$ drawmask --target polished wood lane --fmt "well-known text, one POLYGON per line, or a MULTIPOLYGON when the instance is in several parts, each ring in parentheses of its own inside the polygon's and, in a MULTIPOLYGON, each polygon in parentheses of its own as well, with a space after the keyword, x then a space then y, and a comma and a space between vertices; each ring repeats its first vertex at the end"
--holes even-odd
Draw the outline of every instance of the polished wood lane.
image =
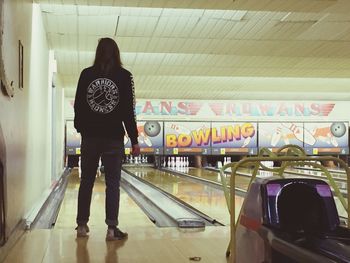
POLYGON ((109 242, 104 241, 105 233, 104 229, 94 229, 89 238, 82 238, 76 239, 75 232, 68 229, 38 230, 31 231, 25 234, 15 247, 5 262, 10 263, 107 263, 175 263, 190 262, 189 257, 202 257, 200 262, 207 263, 226 263, 227 261, 225 254, 229 238, 229 227, 207 227, 204 231, 194 232, 190 231, 182 232, 174 228, 158 228, 149 226, 147 227, 131 227, 127 229, 129 232, 129 239, 123 242, 119 241, 109 242))
POLYGON ((229 238, 229 227, 207 227, 203 230, 190 230, 184 231, 177 228, 157 228, 142 211, 123 190, 121 194, 120 227, 129 233, 129 238, 125 241, 105 242, 106 227, 104 223, 104 182, 102 176, 96 179, 92 201, 91 218, 89 224, 91 232, 88 238, 76 238, 75 224, 77 195, 79 179, 76 169, 69 177, 69 182, 56 225, 54 229, 46 230, 37 229, 26 232, 10 252, 4 263, 102 263, 173 263, 190 262, 189 257, 201 257, 201 262, 208 263, 227 263, 225 254, 229 238))
MULTIPOLYGON (((230 221, 230 217, 223 191, 198 182, 191 181, 183 177, 149 167, 141 166, 129 166, 124 168, 126 169, 134 174, 173 195, 209 216, 226 225, 228 225, 230 221)), ((239 196, 235 196, 237 207, 237 214, 243 202, 244 198, 239 196)))
MULTIPOLYGON (((190 167, 186 172, 187 174, 215 182, 220 183, 221 183, 221 179, 220 172, 213 171, 205 169, 196 168, 190 167)), ((236 175, 235 181, 237 187, 244 190, 247 190, 250 180, 250 178, 245 176, 236 175)), ((230 184, 229 179, 230 181, 231 175, 230 174, 226 174, 224 175, 225 177, 228 185, 230 184)))
MULTIPOLYGON (((55 225, 55 229, 66 228, 73 228, 76 226, 75 219, 76 221, 77 202, 79 183, 80 181, 77 170, 74 170, 69 177, 69 181, 63 202, 62 203, 58 217, 55 225)), ((141 226, 154 225, 134 201, 121 189, 120 202, 120 209, 119 224, 121 228, 128 225, 137 226, 141 226)), ((90 228, 99 227, 106 227, 104 222, 105 218, 105 187, 104 176, 96 177, 92 198, 89 224, 90 228)))

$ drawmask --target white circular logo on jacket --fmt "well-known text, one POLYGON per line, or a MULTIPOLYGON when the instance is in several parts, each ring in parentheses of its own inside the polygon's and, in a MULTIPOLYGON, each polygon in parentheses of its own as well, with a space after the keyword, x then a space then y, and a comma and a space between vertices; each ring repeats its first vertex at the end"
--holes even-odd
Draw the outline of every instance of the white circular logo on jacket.
POLYGON ((90 107, 94 112, 99 113, 106 114, 111 112, 118 105, 119 101, 119 91, 117 86, 112 80, 105 78, 100 78, 93 81, 89 86, 87 90, 87 101, 90 107))

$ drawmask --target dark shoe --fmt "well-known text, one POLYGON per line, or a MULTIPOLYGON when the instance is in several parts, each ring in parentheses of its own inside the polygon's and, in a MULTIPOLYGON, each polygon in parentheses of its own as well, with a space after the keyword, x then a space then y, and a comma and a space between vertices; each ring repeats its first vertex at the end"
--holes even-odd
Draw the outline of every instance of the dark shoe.
POLYGON ((89 227, 86 225, 80 225, 76 227, 75 230, 77 230, 77 237, 87 237, 89 232, 89 227))
POLYGON ((128 233, 124 232, 122 232, 119 228, 115 227, 113 228, 108 228, 106 236, 106 241, 124 240, 125 239, 128 237, 128 233))

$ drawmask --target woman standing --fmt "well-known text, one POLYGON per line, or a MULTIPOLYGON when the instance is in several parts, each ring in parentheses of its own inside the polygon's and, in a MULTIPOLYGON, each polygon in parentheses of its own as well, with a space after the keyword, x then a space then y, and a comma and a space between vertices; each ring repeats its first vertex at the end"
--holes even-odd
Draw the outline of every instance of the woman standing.
POLYGON ((108 226, 106 241, 126 239, 127 235, 118 228, 121 167, 124 154, 124 143, 125 127, 132 144, 132 155, 139 155, 140 151, 137 139, 138 135, 136 123, 134 85, 132 74, 122 67, 119 48, 114 40, 109 38, 102 38, 97 45, 95 60, 93 66, 85 69, 81 72, 76 93, 74 107, 75 113, 74 124, 76 129, 82 136, 81 149, 81 167, 82 171, 78 197, 77 228, 77 237, 84 237, 88 235, 89 229, 87 224, 89 220, 92 191, 100 158, 103 159, 105 170, 106 193, 105 206, 106 217, 105 222, 108 226))

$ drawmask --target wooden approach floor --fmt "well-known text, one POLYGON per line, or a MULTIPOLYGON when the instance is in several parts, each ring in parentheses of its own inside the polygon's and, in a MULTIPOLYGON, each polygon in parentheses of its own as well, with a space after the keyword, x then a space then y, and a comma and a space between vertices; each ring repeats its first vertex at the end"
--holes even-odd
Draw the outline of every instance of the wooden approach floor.
POLYGON ((229 239, 229 226, 219 227, 207 227, 203 230, 182 230, 175 228, 159 228, 154 225, 128 195, 122 191, 121 196, 120 221, 119 227, 130 234, 126 241, 105 242, 106 227, 104 221, 104 185, 103 178, 98 178, 95 184, 91 212, 91 218, 89 224, 91 232, 88 238, 76 238, 75 223, 77 195, 79 180, 76 170, 70 176, 67 191, 54 229, 37 229, 26 232, 10 252, 4 262, 9 263, 105 263, 168 263, 199 262, 189 259, 193 257, 200 257, 200 263, 227 263, 225 254, 229 239))
POLYGON ((202 263, 220 263, 227 262, 225 255, 229 235, 227 227, 213 227, 207 228, 204 232, 190 233, 182 233, 175 229, 158 229, 155 227, 130 227, 123 228, 130 234, 128 240, 123 242, 118 241, 110 242, 105 242, 105 228, 92 228, 91 237, 76 239, 74 229, 35 230, 26 233, 16 245, 4 262, 9 263, 34 263, 38 262, 53 263, 99 263, 103 262, 134 263, 169 263, 192 262, 189 257, 200 257, 202 263))

